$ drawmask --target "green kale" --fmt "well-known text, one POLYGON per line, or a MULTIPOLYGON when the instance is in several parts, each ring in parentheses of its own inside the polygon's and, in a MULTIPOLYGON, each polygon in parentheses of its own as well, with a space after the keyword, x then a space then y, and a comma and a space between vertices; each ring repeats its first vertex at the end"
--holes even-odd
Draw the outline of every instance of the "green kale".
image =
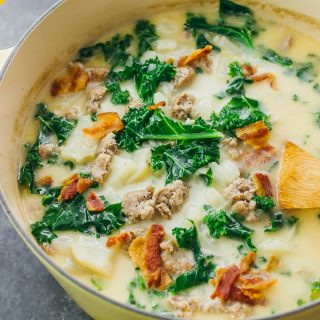
POLYGON ((263 59, 273 63, 278 64, 285 67, 290 67, 293 65, 293 61, 290 58, 282 56, 272 49, 269 49, 262 47, 262 52, 263 50, 262 57, 263 59))
POLYGON ((296 224, 299 220, 300 219, 294 216, 288 216, 280 212, 275 212, 277 213, 270 213, 270 219, 271 225, 267 227, 264 228, 264 232, 275 232, 280 230, 284 227, 286 226, 290 227, 296 224))
POLYGON ((189 141, 192 140, 219 140, 223 135, 214 129, 202 119, 198 119, 193 125, 187 125, 166 116, 160 109, 153 110, 149 110, 145 107, 143 108, 130 108, 129 110, 122 119, 125 125, 125 129, 119 132, 116 137, 119 147, 129 152, 132 152, 138 149, 144 141, 153 140, 189 141))
POLYGON ((141 57, 146 51, 151 50, 153 49, 152 45, 154 41, 158 40, 158 35, 156 34, 156 30, 155 25, 146 20, 138 20, 135 27, 134 31, 138 39, 138 57, 141 57))
POLYGON ((243 127, 258 121, 263 120, 270 130, 271 126, 269 122, 269 117, 259 109, 259 103, 257 100, 251 99, 243 95, 238 97, 233 97, 222 109, 219 115, 213 114, 211 116, 212 124, 216 129, 226 133, 231 136, 235 136, 235 129, 243 127))
POLYGON ((42 129, 46 129, 49 133, 55 134, 57 138, 60 145, 64 143, 71 134, 75 126, 75 123, 65 119, 65 118, 56 116, 51 112, 47 110, 47 105, 40 103, 36 105, 37 112, 35 116, 39 121, 42 127, 42 129))
POLYGON ((103 285, 100 279, 95 278, 91 277, 90 280, 92 284, 98 291, 102 291, 103 289, 103 285))
POLYGON ((222 210, 216 210, 210 206, 206 205, 205 204, 204 208, 206 212, 206 216, 204 218, 204 222, 207 226, 210 234, 213 238, 217 239, 222 236, 226 236, 232 238, 243 240, 246 244, 249 249, 256 252, 256 247, 252 243, 252 238, 253 230, 243 225, 239 220, 235 214, 229 214, 222 210))
POLYGON ((245 76, 241 65, 237 62, 234 62, 229 65, 229 75, 233 78, 228 83, 225 93, 229 95, 235 95, 233 94, 241 95, 245 93, 245 90, 244 85, 247 83, 251 83, 254 81, 253 80, 245 76))
POLYGON ((71 161, 66 161, 62 164, 67 167, 69 167, 72 171, 75 167, 75 164, 71 161))
POLYGON ((110 63, 113 66, 124 66, 126 63, 130 55, 127 50, 131 45, 133 39, 132 35, 127 34, 122 37, 120 34, 117 34, 108 41, 104 43, 100 42, 91 46, 85 47, 79 50, 79 54, 80 58, 89 58, 93 56, 98 52, 102 52, 106 61, 110 63))
POLYGON ((309 62, 305 63, 294 63, 293 68, 294 74, 300 79, 306 82, 311 83, 314 79, 314 67, 313 63, 309 62))
POLYGON ((129 101, 130 95, 128 90, 126 90, 122 91, 120 87, 119 83, 112 82, 114 83, 108 83, 107 88, 108 92, 111 92, 111 102, 116 105, 125 104, 129 103, 129 101))
POLYGON ((315 120, 318 127, 320 128, 320 112, 316 112, 314 113, 315 117, 315 120))
POLYGON ((205 17, 201 16, 197 16, 193 14, 188 14, 187 19, 185 23, 185 29, 195 34, 199 32, 206 31, 215 33, 223 35, 231 39, 232 40, 237 41, 250 48, 254 47, 252 39, 251 32, 247 27, 241 28, 232 26, 222 25, 215 25, 209 24, 205 17))
POLYGON ((42 197, 41 202, 43 206, 47 206, 51 204, 57 200, 61 192, 62 188, 63 187, 53 187, 55 188, 50 188, 44 196, 42 197))
POLYGON ((209 168, 206 173, 202 174, 200 174, 200 177, 202 177, 206 186, 210 186, 213 182, 214 180, 214 176, 211 168, 209 168))
POLYGON ((205 256, 202 254, 198 238, 198 233, 195 225, 193 221, 191 221, 192 225, 189 229, 183 228, 174 228, 172 232, 176 237, 177 242, 180 248, 191 250, 193 253, 196 265, 192 270, 177 277, 167 290, 175 295, 181 291, 209 282, 208 281, 210 276, 214 269, 214 264, 208 260, 212 257, 205 256))
POLYGON ((96 112, 95 112, 91 114, 91 120, 94 122, 98 121, 97 120, 97 116, 96 112))
MULTIPOLYGON (((152 149, 151 166, 153 171, 157 171, 165 167, 167 173, 166 184, 171 183, 172 181, 181 179, 184 180, 188 178, 200 168, 212 162, 219 162, 220 156, 219 147, 217 141, 213 140, 209 141, 203 141, 198 141, 180 142, 175 145, 170 144, 157 146, 152 149)), ((211 178, 209 173, 206 177, 208 184, 211 178)))
POLYGON ((320 281, 316 281, 311 283, 311 289, 310 300, 312 301, 316 300, 320 298, 320 281))
POLYGON ((274 201, 273 201, 272 197, 268 196, 259 196, 255 195, 253 198, 253 199, 256 203, 256 204, 257 209, 260 209, 266 212, 270 211, 275 205, 274 201))
POLYGON ((39 221, 31 225, 31 231, 36 240, 40 243, 51 243, 57 236, 54 231, 74 230, 86 233, 91 233, 95 231, 96 235, 105 234, 109 235, 115 230, 119 229, 125 222, 125 217, 122 211, 121 203, 110 205, 108 204, 102 212, 89 212, 86 206, 86 200, 82 194, 79 194, 70 201, 64 201, 60 202, 56 201, 51 202, 47 208, 42 219, 39 221))

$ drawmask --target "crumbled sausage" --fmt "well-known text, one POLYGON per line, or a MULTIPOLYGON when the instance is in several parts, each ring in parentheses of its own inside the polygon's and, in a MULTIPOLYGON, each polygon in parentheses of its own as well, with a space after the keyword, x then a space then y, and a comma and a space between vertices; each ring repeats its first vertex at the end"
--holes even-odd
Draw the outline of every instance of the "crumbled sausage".
POLYGON ((154 196, 155 200, 155 207, 156 213, 160 214, 166 218, 170 218, 173 213, 179 210, 182 206, 186 198, 188 193, 188 189, 181 180, 178 180, 166 186, 162 189, 156 192, 154 196))
POLYGON ((100 153, 93 162, 91 167, 91 171, 93 179, 99 183, 103 183, 104 177, 108 175, 110 171, 110 167, 112 158, 112 155, 105 153, 100 153))
POLYGON ((209 56, 204 56, 199 59, 195 60, 192 64, 192 66, 196 68, 200 68, 206 72, 208 72, 208 73, 212 71, 212 61, 207 57, 209 56))
POLYGON ((98 112, 100 108, 102 99, 103 99, 106 93, 107 89, 103 86, 94 86, 89 89, 87 95, 87 111, 89 114, 93 114, 98 112))
POLYGON ((115 153, 117 150, 117 145, 116 143, 115 136, 113 133, 109 133, 100 141, 97 147, 96 152, 97 155, 101 153, 106 153, 111 155, 115 153))
POLYGON ((160 245, 160 246, 162 250, 161 257, 165 268, 171 276, 173 275, 177 276, 187 272, 191 270, 193 268, 194 264, 182 251, 177 248, 173 240, 171 239, 167 239, 169 240, 164 240, 160 245))
POLYGON ((143 105, 141 100, 139 99, 135 99, 131 97, 130 96, 128 105, 127 107, 128 109, 133 108, 141 108, 143 105))
POLYGON ((165 303, 168 308, 173 311, 176 317, 179 318, 188 318, 192 316, 193 312, 194 312, 198 309, 199 303, 199 302, 196 298, 192 297, 181 296, 175 295, 176 296, 171 296, 166 299, 165 303))
POLYGON ((85 68, 85 72, 86 72, 89 78, 89 81, 100 81, 104 80, 104 79, 107 74, 109 70, 107 68, 101 67, 95 67, 93 68, 85 68))
POLYGON ((195 72, 193 68, 189 66, 186 66, 182 67, 177 67, 176 72, 176 74, 174 84, 175 88, 179 88, 183 87, 187 85, 193 80, 195 76, 195 72))
POLYGON ((253 198, 255 191, 254 184, 250 180, 242 178, 236 178, 230 185, 226 187, 224 191, 224 195, 231 201, 231 211, 237 213, 246 217, 250 220, 254 220, 254 213, 256 206, 256 204, 253 198))
POLYGON ((195 98, 194 96, 187 93, 184 93, 179 96, 176 99, 172 108, 172 116, 176 117, 177 119, 184 120, 191 116, 193 109, 195 98))
POLYGON ((46 159, 53 153, 55 145, 51 143, 46 143, 48 144, 40 144, 38 148, 38 152, 41 158, 41 159, 45 160, 46 159))
POLYGON ((154 187, 150 186, 146 189, 126 193, 123 197, 122 204, 124 212, 128 219, 128 223, 133 223, 139 220, 151 219, 155 212, 154 206, 155 202, 153 195, 154 195, 154 187))
POLYGON ((243 152, 240 148, 239 150, 239 144, 237 138, 227 137, 223 139, 222 138, 221 144, 223 148, 227 151, 231 158, 231 159, 236 161, 240 159, 243 152))
POLYGON ((65 115, 65 117, 69 120, 77 120, 79 117, 80 111, 78 107, 73 107, 69 108, 69 109, 65 115))

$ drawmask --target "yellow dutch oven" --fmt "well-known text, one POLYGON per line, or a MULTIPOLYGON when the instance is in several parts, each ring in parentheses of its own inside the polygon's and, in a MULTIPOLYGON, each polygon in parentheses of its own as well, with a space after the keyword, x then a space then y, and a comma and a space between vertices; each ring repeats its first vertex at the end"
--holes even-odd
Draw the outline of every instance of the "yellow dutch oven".
MULTIPOLYGON (((128 319, 132 320, 153 319, 164 319, 119 303, 112 298, 112 291, 107 297, 85 285, 63 270, 57 265, 43 252, 30 235, 28 230, 29 226, 23 215, 22 205, 17 183, 17 174, 21 136, 23 125, 27 116, 26 110, 31 107, 30 103, 40 88, 40 83, 44 80, 52 68, 70 60, 78 48, 91 41, 104 32, 140 18, 147 17, 149 13, 155 13, 160 11, 169 10, 172 5, 195 2, 191 0, 162 0, 160 5, 158 0, 145 0, 141 1, 121 0, 116 1, 106 0, 65 0, 58 3, 36 22, 13 50, 6 50, 0 53, 0 61, 3 65, 0 75, 0 143, 1 147, 0 156, 0 201, 6 214, 23 240, 35 255, 79 306, 94 319, 99 320, 115 319, 119 320, 128 319)), ((320 19, 320 0, 268 0, 267 3, 295 11, 301 14, 320 19)), ((303 320, 320 319, 320 301, 277 316, 262 319, 303 320)))

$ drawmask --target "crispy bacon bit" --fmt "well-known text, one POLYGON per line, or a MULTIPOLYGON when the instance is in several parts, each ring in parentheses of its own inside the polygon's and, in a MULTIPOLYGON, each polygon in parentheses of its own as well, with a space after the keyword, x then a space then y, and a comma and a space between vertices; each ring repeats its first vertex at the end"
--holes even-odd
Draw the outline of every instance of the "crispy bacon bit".
POLYGON ((275 148, 270 145, 268 145, 264 147, 259 149, 252 152, 247 152, 242 154, 244 155, 241 157, 241 161, 242 161, 245 167, 259 166, 267 163, 273 159, 276 155, 277 153, 275 148))
POLYGON ((276 256, 271 256, 264 268, 264 269, 266 272, 270 272, 279 267, 280 263, 280 261, 278 257, 276 256))
POLYGON ((109 247, 109 248, 114 246, 119 243, 120 244, 121 244, 129 238, 129 233, 127 232, 121 232, 119 235, 110 237, 107 239, 106 246, 109 247))
POLYGON ((229 299, 230 293, 234 284, 237 280, 241 273, 240 269, 235 265, 231 265, 231 266, 224 268, 219 268, 216 272, 216 284, 214 293, 211 295, 211 299, 213 299, 217 297, 223 302, 227 301, 229 299))
POLYGON ((281 161, 280 168, 280 172, 278 182, 278 200, 279 208, 284 210, 297 209, 316 209, 320 208, 320 160, 291 142, 286 142, 281 161))
POLYGON ((263 173, 257 172, 258 173, 254 173, 252 177, 252 180, 254 183, 256 191, 256 194, 259 196, 273 196, 272 186, 270 181, 268 175, 263 173))
POLYGON ((278 88, 276 79, 274 75, 275 74, 269 73, 263 73, 261 74, 252 76, 251 78, 254 82, 258 82, 267 81, 272 89, 275 90, 279 89, 278 88))
POLYGON ((87 178, 80 178, 79 174, 77 172, 67 179, 63 181, 63 187, 59 196, 58 199, 59 202, 63 200, 67 201, 75 197, 77 193, 81 193, 88 189, 92 184, 93 182, 91 179, 87 178))
POLYGON ((236 135, 239 139, 243 140, 245 144, 250 146, 255 149, 258 149, 263 147, 266 146, 270 137, 270 132, 268 128, 265 124, 263 120, 256 122, 241 128, 236 129, 236 135))
POLYGON ((105 208, 105 206, 102 200, 97 196, 95 192, 91 192, 86 199, 86 205, 88 210, 92 212, 99 212, 104 210, 105 208))
POLYGON ((91 128, 85 128, 84 127, 83 132, 93 138, 100 139, 104 137, 107 133, 121 131, 124 127, 124 125, 118 113, 114 112, 107 112, 105 113, 101 113, 97 115, 97 121, 95 125, 91 128))
POLYGON ((240 263, 240 267, 241 273, 245 273, 249 271, 251 267, 255 260, 256 256, 255 252, 250 251, 241 259, 240 263))
POLYGON ((250 271, 250 267, 253 263, 255 258, 255 253, 250 252, 241 260, 240 269, 236 265, 220 268, 216 271, 216 279, 214 283, 210 280, 210 284, 215 284, 215 290, 211 297, 213 299, 217 297, 223 302, 230 301, 236 301, 252 305, 256 304, 264 300, 264 291, 276 283, 275 279, 271 278, 270 274, 265 271, 250 271))
POLYGON ((182 57, 178 62, 178 67, 187 66, 185 65, 190 65, 195 62, 195 61, 207 56, 212 52, 213 48, 211 45, 206 45, 206 46, 200 49, 195 50, 191 55, 182 57))
POLYGON ((251 77, 256 74, 257 71, 256 68, 251 65, 247 63, 242 65, 243 72, 246 78, 247 76, 247 78, 251 77))
POLYGON ((149 288, 154 288, 158 290, 165 290, 172 281, 171 277, 165 269, 163 263, 161 256, 161 249, 160 245, 163 240, 165 233, 162 225, 153 224, 148 231, 145 237, 140 236, 135 239, 131 244, 129 248, 129 254, 134 263, 141 269, 142 273, 147 284, 149 288))
POLYGON ((157 109, 166 105, 166 102, 164 101, 160 101, 162 102, 159 102, 155 104, 148 107, 148 110, 153 110, 157 109))
POLYGON ((49 186, 52 185, 53 181, 51 176, 46 176, 44 177, 43 177, 38 180, 37 179, 36 185, 39 187, 45 186, 49 186))
POLYGON ((85 89, 89 81, 89 77, 85 71, 81 63, 70 63, 68 67, 67 73, 62 76, 54 81, 51 88, 51 95, 54 96, 77 92, 85 89))
POLYGON ((93 180, 89 178, 79 178, 77 185, 77 189, 78 193, 81 193, 88 189, 93 183, 93 180))

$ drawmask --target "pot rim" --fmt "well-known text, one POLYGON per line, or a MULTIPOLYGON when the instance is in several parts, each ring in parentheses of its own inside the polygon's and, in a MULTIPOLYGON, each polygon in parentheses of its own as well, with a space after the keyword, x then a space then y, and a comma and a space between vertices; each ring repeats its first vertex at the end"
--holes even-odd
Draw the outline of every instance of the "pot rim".
MULTIPOLYGON (((32 241, 30 234, 25 230, 20 225, 14 214, 9 207, 5 198, 1 184, 0 187, 0 205, 10 221, 17 230, 20 236, 34 251, 38 255, 49 265, 64 277, 75 285, 108 303, 129 311, 135 313, 155 319, 168 320, 173 318, 157 315, 157 314, 141 310, 130 305, 115 300, 85 284, 66 271, 52 260, 40 247, 35 241, 32 241)), ((28 37, 44 20, 67 0, 58 0, 58 2, 53 5, 38 18, 27 30, 18 41, 16 45, 13 48, 0 71, 0 84, 2 81, 7 69, 13 60, 17 52, 27 39, 28 37)), ((301 313, 310 309, 317 305, 320 305, 320 300, 309 303, 310 304, 276 315, 256 318, 256 320, 275 320, 280 319, 285 316, 290 316, 301 313)))

